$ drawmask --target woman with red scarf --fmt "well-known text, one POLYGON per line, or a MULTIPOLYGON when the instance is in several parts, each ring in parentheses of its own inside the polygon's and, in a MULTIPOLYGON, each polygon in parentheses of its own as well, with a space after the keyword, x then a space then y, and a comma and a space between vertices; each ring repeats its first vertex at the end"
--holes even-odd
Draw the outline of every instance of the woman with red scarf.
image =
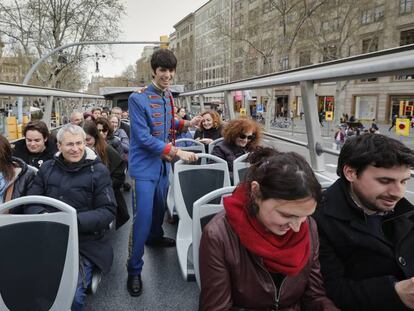
POLYGON ((318 256, 319 243, 316 225, 313 219, 309 217, 314 211, 321 196, 321 188, 312 170, 304 158, 293 152, 281 153, 271 148, 260 148, 250 154, 248 160, 251 164, 244 183, 240 184, 230 196, 224 198, 223 202, 225 210, 214 217, 204 229, 200 247, 200 277, 201 281, 200 310, 313 310, 338 310, 326 296, 320 271, 318 256))

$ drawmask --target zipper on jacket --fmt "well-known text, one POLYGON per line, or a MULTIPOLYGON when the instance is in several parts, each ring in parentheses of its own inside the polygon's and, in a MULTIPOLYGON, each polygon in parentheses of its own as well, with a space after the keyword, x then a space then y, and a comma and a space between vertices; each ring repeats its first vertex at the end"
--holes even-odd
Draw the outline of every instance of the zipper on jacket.
POLYGON ((279 287, 279 289, 277 288, 275 283, 270 273, 263 265, 260 261, 256 259, 256 261, 258 264, 269 277, 273 285, 275 292, 275 300, 274 307, 272 311, 279 311, 279 303, 280 299, 281 289, 286 279, 286 275, 283 279, 279 287))

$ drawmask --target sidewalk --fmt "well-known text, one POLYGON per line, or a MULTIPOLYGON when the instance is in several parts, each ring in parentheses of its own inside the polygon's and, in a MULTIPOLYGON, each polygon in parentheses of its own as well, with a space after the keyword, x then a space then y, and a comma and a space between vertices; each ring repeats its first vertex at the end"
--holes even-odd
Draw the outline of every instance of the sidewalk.
MULTIPOLYGON (((400 136, 396 135, 395 127, 390 131, 388 131, 390 124, 379 124, 377 123, 380 133, 386 136, 398 139, 406 145, 412 149, 414 149, 414 128, 410 128, 410 134, 408 137, 400 136)), ((331 147, 334 142, 334 135, 337 129, 333 126, 332 121, 329 125, 325 120, 323 123, 324 126, 321 129, 322 136, 324 139, 324 146, 331 147)), ((294 119, 294 126, 293 133, 306 135, 305 119, 302 120, 298 117, 294 119)), ((273 127, 270 131, 281 131, 289 133, 292 133, 292 128, 279 128, 273 127)), ((370 126, 371 123, 361 122, 366 126, 370 126)))

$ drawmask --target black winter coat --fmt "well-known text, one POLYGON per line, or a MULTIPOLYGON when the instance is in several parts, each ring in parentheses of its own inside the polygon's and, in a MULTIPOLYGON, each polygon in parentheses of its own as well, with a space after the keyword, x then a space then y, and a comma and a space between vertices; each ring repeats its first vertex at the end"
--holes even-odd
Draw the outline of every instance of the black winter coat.
POLYGON ((107 145, 106 150, 109 162, 108 164, 108 168, 110 172, 110 176, 112 181, 112 184, 117 205, 116 216, 116 229, 120 228, 124 224, 130 219, 128 208, 120 188, 124 184, 125 180, 125 167, 124 162, 121 157, 118 153, 111 145, 107 145))
POLYGON ((25 140, 23 139, 18 141, 13 144, 13 155, 21 159, 26 163, 36 168, 40 168, 41 165, 45 162, 52 159, 54 155, 58 150, 57 149, 56 141, 52 137, 46 141, 46 148, 43 152, 39 153, 32 153, 27 149, 25 140))
MULTIPOLYGON (((26 195, 29 188, 33 181, 37 171, 34 167, 28 165, 19 158, 13 157, 13 161, 16 165, 15 170, 15 176, 12 181, 8 184, 7 188, 13 186, 13 189, 11 199, 19 198, 26 195)), ((17 207, 12 209, 9 213, 16 214, 23 214, 23 206, 17 207)))
POLYGON ((320 239, 320 257, 321 268, 327 294, 341 310, 352 311, 407 310, 399 298, 394 288, 394 283, 414 276, 414 206, 405 199, 401 199, 396 206, 393 213, 385 216, 372 215, 368 216, 354 203, 349 194, 347 182, 340 178, 329 188, 325 191, 322 203, 316 210, 314 217, 317 223, 320 239))
MULTIPOLYGON (((85 147, 85 155, 83 159, 77 163, 68 163, 64 162, 62 155, 58 154, 51 160, 43 164, 39 170, 31 187, 28 192, 28 195, 42 195, 54 198, 69 204, 77 210, 79 241, 79 248, 80 254, 84 256, 99 267, 104 273, 108 272, 113 260, 113 251, 111 246, 105 235, 106 230, 115 217, 116 204, 109 172, 105 165, 101 163, 93 151, 85 147)), ((50 208, 42 208, 38 206, 26 208, 26 213, 39 213, 45 211, 54 211, 50 208)))
POLYGON ((231 172, 233 172, 233 161, 237 158, 243 155, 249 151, 245 148, 243 148, 234 144, 230 144, 225 141, 220 141, 222 142, 217 143, 213 149, 211 154, 219 157, 227 161, 230 173, 231 172))

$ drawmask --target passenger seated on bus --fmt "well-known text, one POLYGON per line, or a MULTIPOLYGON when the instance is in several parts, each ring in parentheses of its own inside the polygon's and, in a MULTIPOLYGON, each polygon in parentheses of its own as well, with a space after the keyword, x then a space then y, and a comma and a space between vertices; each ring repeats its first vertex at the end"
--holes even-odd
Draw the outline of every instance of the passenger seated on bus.
POLYGON ((124 130, 129 138, 130 138, 130 126, 127 119, 124 119, 123 115, 124 111, 119 107, 113 107, 110 114, 115 115, 121 120, 120 126, 119 127, 124 130))
POLYGON ((119 138, 121 142, 122 148, 122 155, 123 159, 127 162, 128 158, 129 146, 129 140, 128 136, 124 130, 120 128, 121 121, 119 117, 115 115, 111 115, 108 119, 114 131, 113 134, 114 136, 119 138))
POLYGON ((324 197, 314 216, 318 225, 320 241, 320 257, 321 269, 325 282, 327 294, 341 310, 347 311, 400 310, 414 309, 414 206, 403 197, 410 177, 410 169, 414 169, 414 151, 407 147, 397 140, 378 134, 365 134, 346 140, 338 159, 337 174, 341 177, 324 192, 324 197))
MULTIPOLYGON (((0 204, 25 195, 35 176, 37 171, 34 167, 28 165, 20 159, 12 156, 12 149, 7 139, 0 134, 0 204)), ((10 213, 22 213, 21 208, 14 208, 10 213)))
POLYGON ((102 109, 99 107, 96 107, 92 108, 91 112, 93 116, 93 117, 95 120, 99 118, 100 116, 101 118, 102 113, 102 109))
POLYGON ((186 120, 190 120, 190 117, 187 115, 185 107, 179 107, 177 111, 177 115, 178 115, 180 119, 186 120))
POLYGON ((117 151, 120 156, 124 153, 122 143, 119 137, 114 136, 114 131, 112 126, 108 119, 100 117, 95 120, 95 123, 99 132, 106 142, 110 145, 117 151))
MULTIPOLYGON (((57 136, 59 152, 50 160, 44 163, 39 170, 27 195, 42 195, 54 198, 70 205, 77 210, 79 238, 79 275, 77 288, 73 303, 72 310, 82 310, 86 295, 86 289, 90 285, 93 271, 97 268, 104 273, 109 272, 113 258, 113 251, 105 233, 109 225, 115 218, 116 203, 108 170, 92 150, 85 146, 86 135, 82 128, 68 123, 58 131, 57 136)), ((26 207, 25 212, 30 214, 48 212, 54 212, 52 208, 38 206, 26 207)))
POLYGON ((251 164, 244 183, 239 184, 232 195, 223 199, 224 211, 216 215, 205 227, 202 235, 200 247, 200 310, 231 310, 235 309, 252 310, 338 310, 330 300, 326 297, 318 262, 319 244, 316 223, 309 216, 314 212, 321 195, 321 187, 309 165, 304 158, 294 152, 280 153, 271 148, 259 148, 248 156, 248 160, 251 164))
MULTIPOLYGON (((184 138, 193 139, 193 137, 189 129, 184 130, 186 131, 176 131, 175 136, 176 134, 175 138, 176 140, 184 138)), ((175 118, 179 120, 190 120, 185 111, 185 108, 182 107, 180 108, 177 107, 177 113, 175 114, 175 118)), ((189 142, 180 142, 176 143, 177 148, 178 147, 184 147, 191 146, 195 143, 189 142)))
POLYGON ((43 121, 35 120, 30 122, 24 127, 23 132, 24 140, 18 140, 12 145, 13 149, 13 155, 21 159, 28 164, 39 169, 41 165, 48 160, 52 159, 57 150, 55 139, 51 137, 46 124, 43 121))
POLYGON ((227 123, 223 130, 223 136, 224 140, 216 144, 212 151, 212 155, 217 156, 227 161, 230 172, 232 176, 233 168, 233 161, 240 156, 253 150, 261 143, 262 133, 261 126, 254 120, 247 118, 241 118, 232 120, 227 123))
POLYGON ((82 113, 78 111, 75 111, 71 113, 70 118, 70 123, 75 125, 82 126, 83 122, 84 122, 84 118, 83 113, 82 113))
POLYGON ((194 139, 199 141, 206 145, 206 153, 208 153, 208 146, 212 141, 222 137, 222 126, 219 114, 214 111, 207 111, 201 114, 201 116, 203 119, 199 127, 195 132, 194 139))
POLYGON ((93 150, 99 157, 102 163, 108 168, 112 182, 112 186, 116 200, 117 205, 116 222, 116 229, 120 228, 124 224, 129 220, 129 215, 126 203, 121 191, 121 187, 125 181, 125 165, 121 157, 115 149, 105 141, 94 122, 90 121, 85 121, 83 128, 86 134, 86 146, 93 150))

